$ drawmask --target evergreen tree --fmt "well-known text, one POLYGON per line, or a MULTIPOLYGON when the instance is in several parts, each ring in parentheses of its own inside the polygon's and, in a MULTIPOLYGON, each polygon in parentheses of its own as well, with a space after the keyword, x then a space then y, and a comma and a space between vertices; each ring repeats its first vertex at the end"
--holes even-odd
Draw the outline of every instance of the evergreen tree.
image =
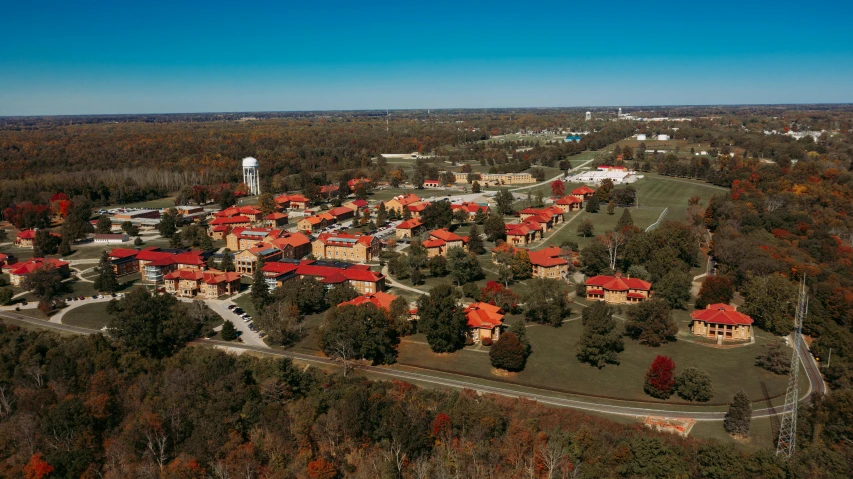
POLYGON ((586 211, 589 213, 598 213, 600 206, 600 201, 598 195, 593 195, 588 201, 586 207, 586 211))
POLYGON ((490 213, 484 223, 484 231, 489 241, 496 242, 497 240, 505 238, 505 223, 503 217, 495 213, 490 213))
POLYGON ((410 280, 412 285, 415 286, 420 284, 423 282, 422 278, 422 274, 420 268, 413 268, 411 273, 410 280))
POLYGON ((94 282, 95 282, 95 288, 103 292, 112 293, 118 290, 119 285, 107 251, 106 250, 102 252, 99 264, 97 268, 98 275, 94 282))
POLYGON ((487 218, 487 217, 486 213, 481 209, 478 209, 474 217, 474 222, 479 225, 483 225, 487 218))
POLYGON ((515 372, 523 370, 526 362, 527 357, 524 346, 516 335, 511 332, 505 332, 491 347, 489 353, 490 360, 493 367, 510 371, 515 372))
POLYGON ((731 404, 730 404, 723 423, 725 430, 732 435, 745 438, 749 436, 752 409, 750 400, 744 391, 736 393, 731 404))
POLYGON ((472 193, 480 193, 481 191, 481 186, 479 182, 477 181, 473 181, 472 186, 472 193))
POLYGON ((615 208, 616 206, 614 200, 611 199, 608 203, 607 210, 608 215, 614 215, 615 213, 615 208))
POLYGON ((220 271, 232 272, 236 270, 233 260, 233 256, 229 248, 225 248, 222 253, 222 259, 220 260, 219 267, 220 271))
POLYGON ((376 219, 376 225, 384 225, 387 221, 387 213, 386 209, 385 204, 380 202, 377 210, 376 219))
POLYGON ((617 228, 621 230, 623 228, 627 226, 634 226, 634 222, 632 217, 630 213, 630 208, 624 208, 622 214, 619 219, 617 224, 617 228))
POLYGON ((227 341, 231 341, 237 339, 237 332, 233 322, 229 320, 225 320, 223 324, 221 332, 221 336, 223 340, 227 341))
POLYGON ((471 226, 469 234, 468 248, 471 253, 479 255, 485 253, 485 248, 479 230, 475 224, 471 226))
POLYGON ((260 311, 270 302, 270 295, 269 288, 266 282, 262 269, 264 265, 264 260, 260 257, 258 257, 253 274, 253 283, 251 287, 251 298, 256 311, 260 311))
POLYGON ((105 215, 101 215, 98 219, 95 228, 95 233, 100 234, 109 234, 112 228, 112 224, 110 218, 105 215))
POLYGON ((657 347, 668 342, 675 340, 678 329, 673 321, 671 309, 665 301, 656 299, 649 301, 645 301, 631 308, 628 313, 629 319, 626 325, 626 334, 642 343, 653 347, 657 347))
MULTIPOLYGON (((404 221, 412 218, 412 215, 411 210, 407 207, 403 207, 402 210, 402 216, 401 216, 404 221)), ((396 210, 392 210, 395 211, 395 216, 396 214, 396 210)))
POLYGON ((698 370, 697 368, 688 368, 676 377, 676 389, 680 397, 686 400, 692 401, 707 402, 713 397, 713 389, 710 376, 706 372, 698 370))
POLYGON ((588 363, 601 369, 607 364, 619 364, 617 355, 624 350, 624 345, 620 335, 616 330, 616 323, 612 317, 613 311, 612 307, 603 302, 597 302, 583 311, 582 315, 583 331, 577 349, 577 357, 579 361, 588 363))
POLYGON ((645 376, 644 387, 644 391, 651 396, 660 399, 667 399, 673 394, 675 387, 675 381, 673 373, 675 368, 675 364, 672 359, 666 356, 658 355, 651 364, 645 376))
POLYGON ((61 241, 58 247, 57 253, 62 256, 66 256, 72 253, 71 245, 71 241, 67 233, 63 232, 61 241))
POLYGON ((507 215, 512 214, 513 210, 512 206, 515 201, 514 195, 505 188, 501 188, 495 197, 496 204, 497 208, 497 212, 502 215, 507 215))
POLYGON ((157 227, 157 228, 163 238, 171 238, 175 235, 179 221, 179 216, 175 208, 170 208, 161 215, 160 222, 157 227))
POLYGON ((450 285, 442 284, 433 288, 429 295, 423 295, 417 300, 419 318, 418 330, 425 334, 432 351, 439 353, 456 351, 464 346, 467 329, 467 317, 458 301, 458 293, 450 285))

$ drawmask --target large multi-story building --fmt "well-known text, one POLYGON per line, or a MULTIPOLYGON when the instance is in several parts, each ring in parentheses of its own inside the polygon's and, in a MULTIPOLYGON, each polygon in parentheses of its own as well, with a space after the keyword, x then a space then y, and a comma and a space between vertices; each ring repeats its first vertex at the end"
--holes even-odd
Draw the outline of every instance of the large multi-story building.
POLYGON ((399 239, 411 238, 419 234, 424 228, 424 224, 419 218, 412 218, 412 219, 399 223, 395 229, 396 238, 399 239))
POLYGON ((192 270, 176 270, 164 276, 165 289, 169 293, 182 297, 190 298, 200 296, 206 299, 215 299, 224 295, 233 295, 240 291, 241 283, 241 274, 233 272, 224 272, 213 270, 204 271, 192 270))
POLYGON ((165 275, 176 270, 205 270, 208 253, 196 250, 176 249, 163 249, 155 247, 150 247, 137 252, 136 256, 143 281, 156 284, 162 282, 165 275))
POLYGON ((68 277, 70 273, 68 262, 50 258, 32 258, 27 261, 4 266, 3 269, 7 271, 10 277, 10 284, 19 288, 28 276, 37 270, 43 268, 49 268, 56 269, 63 278, 68 277))
POLYGON ((241 251, 234 255, 234 263, 236 272, 248 276, 254 274, 255 266, 260 258, 264 263, 277 261, 282 258, 282 251, 270 244, 262 243, 260 245, 241 251))
POLYGON ((467 202, 469 203, 451 204, 451 208, 454 212, 458 210, 462 210, 466 212, 468 216, 469 221, 474 219, 478 212, 487 215, 489 214, 490 210, 489 206, 485 204, 480 204, 472 202, 467 202))
POLYGON ((421 198, 414 194, 407 194, 405 195, 399 195, 385 202, 386 211, 390 212, 392 210, 396 211, 398 214, 403 215, 403 209, 408 206, 417 204, 422 202, 421 198))
POLYGON ((381 244, 378 239, 372 236, 364 235, 360 235, 321 233, 312 244, 312 253, 316 259, 324 259, 341 260, 353 262, 364 263, 370 261, 379 254, 381 248, 381 244))
POLYGON ((727 340, 750 340, 752 333, 752 325, 754 321, 750 316, 736 311, 736 307, 726 304, 719 303, 706 305, 706 309, 697 310, 691 313, 692 322, 691 327, 692 334, 720 341, 727 340))
POLYGON ((541 250, 529 252, 529 257, 532 267, 532 274, 534 277, 555 279, 565 279, 568 275, 570 263, 567 257, 571 257, 571 252, 557 247, 549 247, 541 250))
POLYGON ((288 233, 282 229, 264 228, 254 228, 238 227, 232 229, 226 238, 226 247, 233 251, 239 251, 257 246, 260 243, 268 242, 281 237, 288 233))
POLYGON ((348 284, 361 294, 372 294, 385 290, 385 276, 371 270, 369 265, 355 265, 347 263, 332 261, 304 260, 299 261, 287 260, 265 264, 262 269, 268 285, 271 290, 280 286, 285 282, 292 279, 310 277, 317 279, 328 288, 332 288, 337 285, 348 284))
POLYGON ((648 300, 653 296, 652 283, 635 278, 628 277, 624 278, 618 273, 614 276, 609 276, 601 275, 590 278, 585 282, 586 290, 586 298, 590 300, 599 300, 614 304, 628 304, 637 303, 648 300))
POLYGON ((486 173, 480 174, 480 181, 486 185, 492 186, 509 185, 533 183, 535 180, 530 173, 520 172, 522 173, 486 173))
POLYGON ((426 247, 427 253, 427 257, 430 258, 437 256, 446 256, 449 249, 457 247, 467 250, 468 237, 459 236, 445 228, 430 231, 428 239, 422 242, 422 246, 426 247))

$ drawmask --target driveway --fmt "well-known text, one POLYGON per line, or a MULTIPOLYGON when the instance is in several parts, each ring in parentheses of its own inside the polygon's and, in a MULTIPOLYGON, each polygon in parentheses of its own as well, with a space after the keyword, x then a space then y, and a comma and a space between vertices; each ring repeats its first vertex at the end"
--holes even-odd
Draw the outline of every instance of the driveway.
POLYGON ((256 347, 269 348, 260 337, 258 332, 250 330, 246 322, 231 310, 228 309, 228 306, 234 304, 230 298, 223 300, 204 300, 205 304, 224 319, 232 322, 237 330, 242 332, 241 337, 244 344, 256 347))

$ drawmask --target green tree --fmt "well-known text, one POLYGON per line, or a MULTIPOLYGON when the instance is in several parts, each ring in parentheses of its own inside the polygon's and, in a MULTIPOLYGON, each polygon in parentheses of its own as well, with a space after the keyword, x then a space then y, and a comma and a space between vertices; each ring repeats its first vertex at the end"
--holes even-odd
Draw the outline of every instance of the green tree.
POLYGON ((562 325, 562 321, 571 314, 571 308, 564 283, 555 279, 545 278, 534 278, 529 283, 528 293, 525 297, 525 320, 542 324, 546 324, 557 327, 562 325))
POLYGON ((441 284, 433 288, 429 295, 421 295, 417 302, 419 315, 418 330, 426 335, 427 340, 433 352, 439 353, 456 351, 464 346, 467 329, 467 318, 462 307, 458 302, 458 294, 454 288, 449 285, 441 284))
POLYGON ((427 261, 427 267, 432 277, 441 277, 447 274, 447 259, 443 256, 438 255, 431 258, 427 261))
POLYGON ((617 223, 617 228, 620 229, 630 226, 634 226, 634 222, 630 212, 629 208, 624 208, 621 216, 617 223))
POLYGON ((380 202, 377 211, 376 217, 376 221, 377 225, 383 225, 387 223, 387 211, 384 203, 380 202))
POLYGON ((489 353, 490 360, 493 367, 510 371, 515 372, 523 370, 526 362, 527 356, 524 346, 516 335, 511 332, 506 332, 499 337, 498 341, 491 346, 489 353))
POLYGON ((38 230, 33 241, 33 245, 34 257, 43 257, 47 255, 53 255, 57 253, 61 239, 48 230, 38 230))
POLYGON ((142 288, 134 288, 120 300, 110 302, 108 309, 111 319, 109 325, 110 336, 126 349, 138 352, 144 356, 158 358, 169 356, 185 345, 189 341, 198 336, 204 323, 211 320, 214 315, 203 305, 181 305, 176 298, 170 295, 152 294, 142 288))
POLYGON ((100 234, 109 234, 112 229, 112 223, 109 217, 105 215, 98 216, 98 219, 95 228, 95 233, 100 234))
POLYGON ((667 303, 659 299, 644 301, 630 309, 628 313, 629 319, 625 327, 627 335, 643 344, 656 347, 671 341, 675 341, 675 336, 678 332, 678 328, 673 321, 671 309, 667 303))
POLYGON ((587 363, 601 369, 607 364, 619 364, 618 354, 624 350, 624 344, 616 328, 616 324, 613 318, 613 308, 603 302, 597 302, 584 310, 582 314, 583 331, 577 347, 577 357, 579 361, 587 363))
POLYGON ((274 195, 268 192, 266 192, 261 194, 258 198, 257 206, 264 216, 277 212, 278 208, 274 198, 274 195))
MULTIPOLYGON (((289 302, 281 301, 277 301, 268 305, 253 318, 254 324, 268 334, 267 338, 270 343, 286 346, 294 344, 300 340, 305 336, 304 327, 304 318, 301 313, 298 306, 289 302)), ((276 288, 276 294, 278 294, 281 288, 276 288)), ((285 283, 298 280, 292 280, 285 283)))
POLYGON ((513 209, 512 206, 515 201, 514 195, 505 188, 501 188, 496 195, 495 199, 497 210, 500 215, 508 215, 513 213, 513 209))
POLYGON ((495 242, 501 239, 505 238, 505 223, 503 217, 494 213, 490 213, 487 218, 484 224, 484 231, 489 241, 495 242))
POLYGON ((481 191, 481 186, 479 182, 477 181, 473 181, 472 186, 472 193, 480 193, 481 191))
POLYGON ((742 390, 734 395, 734 397, 725 416, 723 425, 726 431, 730 434, 740 437, 745 438, 749 436, 751 418, 752 410, 751 403, 747 395, 742 390))
POLYGON ((741 311, 752 317, 758 327, 773 333, 781 335, 789 333, 793 328, 793 320, 797 294, 796 287, 791 281, 777 274, 766 276, 757 276, 750 279, 741 291, 745 301, 741 311))
POLYGON ((408 251, 408 262, 412 269, 418 269, 425 266, 428 260, 428 253, 426 249, 418 238, 414 238, 411 242, 408 251))
POLYGON ((779 375, 787 375, 790 371, 791 359, 791 354, 787 352, 783 341, 777 339, 765 346, 764 352, 757 357, 755 363, 758 366, 779 375))
POLYGON ((651 281, 651 275, 648 271, 644 266, 635 264, 630 266, 627 271, 628 276, 633 278, 637 278, 646 281, 651 281))
POLYGON ((452 216, 455 222, 460 224, 464 223, 468 221, 469 215, 466 210, 460 208, 453 211, 452 216))
POLYGON ((481 237, 480 232, 475 223, 474 225, 471 225, 469 235, 468 248, 471 253, 478 255, 485 253, 485 248, 481 237))
POLYGON ((56 296, 61 291, 62 285, 62 278, 59 271, 54 267, 47 265, 42 265, 30 274, 26 275, 22 283, 22 288, 26 291, 30 291, 42 302, 48 302, 56 296))
POLYGON ((676 389, 680 397, 686 400, 692 401, 707 402, 713 397, 713 389, 710 376, 706 372, 698 370, 697 368, 688 368, 676 377, 676 389))
POLYGON ((447 255, 447 262, 449 271, 451 276, 459 286, 477 280, 483 276, 482 267, 476 257, 459 247, 449 248, 447 255))
POLYGON ((274 290, 274 303, 288 304, 296 306, 299 312, 304 315, 322 311, 326 306, 326 290, 324 285, 314 277, 306 277, 287 281, 274 290))
POLYGON ((479 225, 483 225, 487 219, 487 216, 483 209, 478 209, 474 216, 474 222, 479 225))
POLYGON ((416 286, 422 283, 423 281, 421 270, 418 268, 413 268, 410 277, 411 285, 416 286))
POLYGON ((325 354, 340 361, 348 361, 365 359, 370 361, 374 364, 393 364, 396 360, 396 347, 399 342, 399 337, 386 310, 380 309, 372 304, 368 303, 360 306, 347 305, 329 310, 326 315, 325 321, 319 331, 319 345, 325 354))
POLYGON ((453 218, 453 212, 452 212, 449 201, 435 201, 428 204, 421 213, 421 219, 427 229, 448 228, 451 226, 453 218))
POLYGON ((730 280, 724 276, 706 276, 702 283, 695 305, 696 309, 704 309, 707 305, 720 303, 729 304, 734 296, 734 288, 730 280))
POLYGON ((222 339, 226 341, 231 341, 237 339, 238 335, 233 322, 229 320, 225 320, 222 327, 221 334, 222 339))
POLYGON ((616 205, 614 201, 614 200, 611 199, 608 203, 607 207, 607 211, 608 215, 614 215, 615 213, 615 209, 616 205))
POLYGON ((14 294, 12 289, 6 288, 2 288, 0 291, 0 306, 5 306, 11 304, 14 294))
POLYGON ((609 271, 609 253, 607 247, 599 241, 592 241, 589 245, 581 250, 579 256, 580 261, 583 272, 589 276, 595 276, 609 271))
POLYGON ((592 222, 588 218, 584 218, 581 223, 579 223, 576 229, 578 235, 584 237, 589 237, 594 235, 594 226, 592 222))
POLYGON ((532 263, 531 263, 528 251, 523 249, 518 249, 511 255, 509 264, 511 268, 513 280, 523 280, 532 277, 532 263))
POLYGON ((684 309, 692 297, 690 291, 692 284, 692 279, 688 273, 680 270, 670 270, 664 277, 654 284, 654 288, 656 297, 664 300, 673 308, 684 309))
POLYGON ((262 269, 264 265, 263 259, 259 256, 256 262, 253 275, 253 282, 250 293, 254 307, 258 311, 262 310, 270 301, 270 296, 269 287, 265 280, 265 279, 262 269))
POLYGON ((66 256, 72 254, 71 244, 71 240, 67 234, 63 233, 59 244, 57 249, 57 253, 61 256, 66 256))
POLYGON ((222 253, 222 257, 219 263, 219 268, 221 271, 232 272, 236 270, 233 260, 233 256, 230 249, 225 248, 222 253))
POLYGON ((113 293, 119 289, 119 283, 117 278, 107 251, 103 251, 98 265, 96 268, 97 276, 94 281, 94 287, 99 291, 109 293, 113 293))
POLYGON ((600 208, 600 203, 598 195, 593 195, 587 202, 585 209, 589 213, 597 213, 600 208))
POLYGON ((161 215, 160 222, 157 227, 157 228, 163 238, 172 238, 177 231, 177 227, 180 221, 178 213, 175 208, 170 208, 161 215))
POLYGON ((330 307, 334 307, 344 302, 350 301, 360 295, 348 282, 335 286, 326 292, 325 300, 330 307))

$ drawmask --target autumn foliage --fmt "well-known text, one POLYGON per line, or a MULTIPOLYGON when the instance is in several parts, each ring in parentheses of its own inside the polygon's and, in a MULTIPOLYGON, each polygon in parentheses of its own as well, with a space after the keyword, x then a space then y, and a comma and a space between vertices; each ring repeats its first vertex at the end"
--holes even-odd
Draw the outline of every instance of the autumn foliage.
POLYGON ((666 399, 670 397, 674 391, 675 383, 674 374, 675 364, 672 359, 666 356, 658 355, 653 361, 648 370, 645 377, 644 391, 651 396, 660 399, 666 399))
POLYGON ((40 452, 32 455, 28 463, 24 467, 23 471, 25 479, 41 479, 47 477, 54 469, 51 465, 44 461, 40 452))

